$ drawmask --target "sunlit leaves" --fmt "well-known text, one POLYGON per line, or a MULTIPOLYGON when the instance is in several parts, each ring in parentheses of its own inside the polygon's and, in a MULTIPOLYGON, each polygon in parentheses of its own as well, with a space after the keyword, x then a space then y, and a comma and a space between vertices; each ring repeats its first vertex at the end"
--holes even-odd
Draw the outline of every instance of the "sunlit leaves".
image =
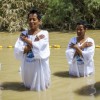
POLYGON ((2 30, 6 30, 11 32, 16 31, 18 31, 24 28, 26 28, 28 27, 27 22, 27 14, 31 7, 35 7, 40 11, 43 16, 43 27, 48 28, 52 28, 62 30, 62 29, 66 29, 71 30, 69 29, 74 29, 74 27, 78 20, 86 20, 89 24, 93 24, 93 19, 96 19, 96 24, 94 25, 100 26, 99 15, 100 17, 100 0, 0 0, 0 29, 2 30))

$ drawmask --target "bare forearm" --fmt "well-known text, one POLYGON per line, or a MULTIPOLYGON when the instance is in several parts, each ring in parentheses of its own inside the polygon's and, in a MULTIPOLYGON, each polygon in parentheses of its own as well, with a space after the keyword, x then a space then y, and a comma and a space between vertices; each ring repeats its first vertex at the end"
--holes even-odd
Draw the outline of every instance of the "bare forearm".
POLYGON ((26 47, 25 45, 24 52, 24 53, 28 53, 31 49, 31 47, 27 45, 26 47))
POLYGON ((78 54, 81 56, 82 56, 82 50, 78 47, 75 48, 77 53, 78 54))
POLYGON ((26 42, 32 49, 32 41, 30 40, 26 37, 25 36, 21 36, 22 41, 26 42))
POLYGON ((31 41, 27 39, 25 42, 32 48, 32 41, 31 41))
POLYGON ((70 47, 75 49, 76 51, 74 55, 74 56, 78 55, 82 56, 82 51, 80 47, 76 44, 71 44, 70 47))

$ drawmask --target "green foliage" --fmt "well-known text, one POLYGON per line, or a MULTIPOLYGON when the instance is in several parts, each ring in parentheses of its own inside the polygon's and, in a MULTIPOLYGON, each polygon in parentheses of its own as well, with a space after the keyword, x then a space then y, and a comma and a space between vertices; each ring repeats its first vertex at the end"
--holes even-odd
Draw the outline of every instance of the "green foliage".
POLYGON ((46 28, 62 30, 68 30, 75 29, 75 24, 76 26, 77 21, 81 20, 85 20, 88 24, 92 25, 95 29, 95 27, 100 27, 100 23, 99 19, 100 15, 100 0, 0 0, 0 28, 1 30, 5 30, 10 32, 17 31, 24 29, 28 27, 27 22, 27 14, 31 7, 35 7, 40 11, 42 12, 43 16, 43 29, 44 27, 46 28))
POLYGON ((70 22, 71 24, 71 17, 70 16, 73 9, 73 7, 71 3, 72 2, 64 3, 66 2, 62 2, 62 0, 54 0, 56 1, 52 0, 48 2, 50 3, 48 4, 50 4, 44 16, 44 21, 45 27, 48 26, 50 28, 54 28, 62 30, 64 27, 66 29, 68 26, 70 22))
POLYGON ((10 31, 8 32, 18 31, 24 28, 27 28, 28 26, 26 22, 27 22, 27 14, 31 7, 36 6, 38 8, 42 9, 43 13, 45 9, 44 10, 43 7, 43 6, 46 6, 41 3, 41 2, 44 0, 4 0, 0 1, 0 29, 3 30, 10 31))
POLYGON ((26 15, 25 17, 25 15, 27 11, 25 11, 27 10, 23 8, 27 7, 26 8, 31 6, 31 3, 25 4, 27 2, 24 2, 20 0, 2 0, 1 3, 2 6, 0 6, 0 15, 2 22, 1 20, 0 26, 2 30, 6 30, 12 32, 12 31, 16 31, 21 29, 21 25, 22 27, 25 20, 26 15))

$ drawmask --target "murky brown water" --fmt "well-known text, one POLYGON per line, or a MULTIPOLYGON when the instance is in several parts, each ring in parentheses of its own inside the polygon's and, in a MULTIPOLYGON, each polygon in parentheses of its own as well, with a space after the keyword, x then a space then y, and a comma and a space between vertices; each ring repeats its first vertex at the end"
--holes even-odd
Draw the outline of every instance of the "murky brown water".
MULTIPOLYGON (((61 48, 51 48, 50 64, 51 72, 51 85, 49 89, 47 91, 37 92, 26 90, 21 82, 21 80, 20 75, 18 71, 19 71, 20 62, 15 59, 13 51, 13 48, 7 48, 10 44, 10 46, 14 46, 16 40, 19 34, 18 33, 14 34, 10 34, 0 33, 0 46, 4 46, 1 48, 0 49, 0 100, 100 100, 100 63, 99 58, 100 60, 100 48, 96 48, 96 51, 94 59, 95 61, 95 67, 96 71, 95 75, 90 77, 84 78, 71 78, 68 74, 68 65, 65 56, 65 48, 68 42, 68 41, 72 35, 68 34, 60 34, 56 33, 54 34, 50 34, 50 43, 51 45, 56 44, 60 44, 61 46, 61 48)), ((98 39, 98 38, 100 34, 97 33, 95 36, 95 34, 91 35, 96 41, 96 43, 100 44, 100 39, 98 39)))

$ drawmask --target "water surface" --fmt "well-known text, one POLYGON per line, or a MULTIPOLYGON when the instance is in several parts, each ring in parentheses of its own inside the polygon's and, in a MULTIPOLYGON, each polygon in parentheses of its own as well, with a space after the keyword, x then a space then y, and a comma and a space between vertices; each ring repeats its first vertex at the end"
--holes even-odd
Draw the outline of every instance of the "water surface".
MULTIPOLYGON (((51 74, 51 85, 49 89, 45 91, 40 92, 30 91, 26 89, 23 85, 21 81, 20 73, 19 72, 20 62, 15 59, 14 54, 14 48, 6 48, 9 46, 14 46, 15 42, 17 39, 19 35, 19 33, 11 34, 4 33, 0 33, 0 45, 4 47, 0 48, 0 100, 100 100, 100 60, 99 62, 100 56, 100 48, 96 48, 95 57, 94 56, 95 66, 95 75, 93 76, 82 78, 84 77, 78 78, 70 77, 68 73, 68 66, 67 61, 65 55, 66 45, 67 47, 68 42, 71 37, 75 36, 75 34, 63 33, 56 32, 54 33, 50 33, 50 45, 58 44, 61 45, 61 48, 51 48, 50 64, 51 74)), ((93 37, 96 43, 96 44, 100 45, 100 31, 89 31, 86 33, 90 35, 89 36, 93 37)))

